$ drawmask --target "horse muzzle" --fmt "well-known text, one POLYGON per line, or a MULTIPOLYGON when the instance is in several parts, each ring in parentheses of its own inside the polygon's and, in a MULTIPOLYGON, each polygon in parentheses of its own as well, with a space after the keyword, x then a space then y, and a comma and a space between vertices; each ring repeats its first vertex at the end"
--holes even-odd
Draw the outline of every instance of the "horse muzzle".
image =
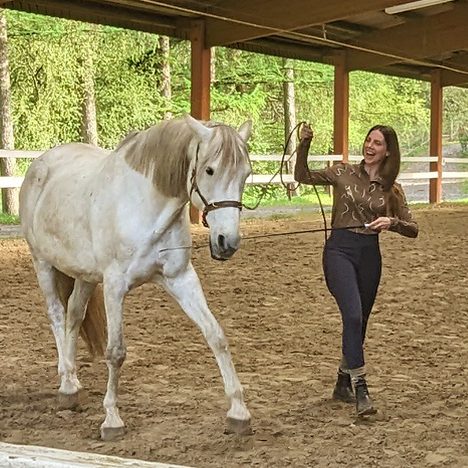
POLYGON ((238 249, 240 245, 240 238, 238 238, 234 241, 230 241, 223 235, 218 235, 215 242, 210 238, 210 249, 211 257, 216 260, 223 261, 227 260, 233 256, 238 249))

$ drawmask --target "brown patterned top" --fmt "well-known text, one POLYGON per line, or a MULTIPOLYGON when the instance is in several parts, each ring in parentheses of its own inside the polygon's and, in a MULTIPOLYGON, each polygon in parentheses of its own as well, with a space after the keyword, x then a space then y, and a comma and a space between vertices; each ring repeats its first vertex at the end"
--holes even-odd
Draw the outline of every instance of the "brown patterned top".
MULTIPOLYGON (((401 209, 401 215, 397 217, 392 216, 389 212, 386 193, 383 189, 381 177, 377 177, 371 180, 364 167, 364 161, 358 164, 339 163, 321 170, 309 170, 307 164, 307 158, 310 141, 302 140, 297 149, 297 157, 295 169, 295 180, 301 183, 316 185, 333 185, 332 228, 343 228, 355 226, 362 226, 382 216, 389 216, 392 222, 390 230, 408 237, 416 237, 418 233, 418 225, 413 218, 400 184, 395 183, 403 195, 404 203, 401 209)), ((362 227, 349 229, 357 233, 376 235, 375 231, 362 227)))

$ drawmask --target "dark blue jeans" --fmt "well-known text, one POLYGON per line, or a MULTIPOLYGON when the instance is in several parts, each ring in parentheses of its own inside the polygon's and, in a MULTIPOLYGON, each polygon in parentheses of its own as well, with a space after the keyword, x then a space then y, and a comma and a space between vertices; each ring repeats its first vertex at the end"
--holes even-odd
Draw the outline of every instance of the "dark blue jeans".
POLYGON ((342 349, 343 355, 346 359, 349 369, 354 369, 364 366, 364 359, 363 346, 365 338, 368 320, 375 300, 380 280, 382 266, 378 235, 371 235, 359 234, 346 230, 334 230, 325 244, 323 256, 323 265, 327 286, 337 303, 341 313, 343 327, 342 332, 342 349))

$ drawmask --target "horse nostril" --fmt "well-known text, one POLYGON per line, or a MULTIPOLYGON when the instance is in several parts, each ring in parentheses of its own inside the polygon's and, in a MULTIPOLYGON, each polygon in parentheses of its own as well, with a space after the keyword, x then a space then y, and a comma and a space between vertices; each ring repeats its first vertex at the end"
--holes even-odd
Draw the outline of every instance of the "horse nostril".
POLYGON ((226 238, 222 235, 219 235, 218 238, 218 245, 222 250, 226 250, 225 239, 226 238))

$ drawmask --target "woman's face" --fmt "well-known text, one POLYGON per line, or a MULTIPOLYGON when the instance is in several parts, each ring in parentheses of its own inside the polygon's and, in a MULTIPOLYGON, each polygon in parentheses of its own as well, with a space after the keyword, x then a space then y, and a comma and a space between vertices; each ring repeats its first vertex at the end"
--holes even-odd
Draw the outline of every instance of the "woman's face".
POLYGON ((364 158, 366 166, 379 166, 382 162, 387 156, 387 145, 384 136, 380 130, 373 130, 367 137, 364 143, 364 158))

